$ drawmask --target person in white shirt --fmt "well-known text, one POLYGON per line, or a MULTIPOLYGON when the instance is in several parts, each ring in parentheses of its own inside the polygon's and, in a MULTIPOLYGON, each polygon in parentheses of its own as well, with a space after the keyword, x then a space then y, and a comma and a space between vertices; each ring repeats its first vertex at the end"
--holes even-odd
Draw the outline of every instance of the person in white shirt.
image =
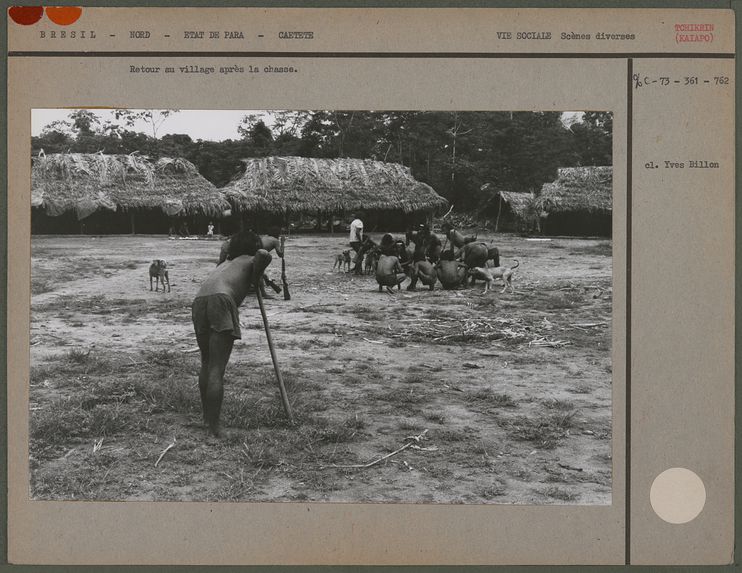
POLYGON ((362 256, 360 252, 360 249, 363 242, 363 230, 364 228, 363 223, 359 216, 351 215, 353 220, 350 224, 350 232, 349 239, 351 248, 355 251, 354 265, 353 274, 361 274, 361 270, 362 256))

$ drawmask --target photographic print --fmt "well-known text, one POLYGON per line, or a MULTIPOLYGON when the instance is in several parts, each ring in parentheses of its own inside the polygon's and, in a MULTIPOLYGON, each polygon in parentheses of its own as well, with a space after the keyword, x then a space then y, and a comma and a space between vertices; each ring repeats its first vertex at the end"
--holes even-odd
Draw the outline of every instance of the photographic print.
POLYGON ((37 109, 32 112, 30 456, 31 498, 37 500, 416 503, 447 504, 609 505, 612 485, 612 113, 608 111, 440 111, 37 109))

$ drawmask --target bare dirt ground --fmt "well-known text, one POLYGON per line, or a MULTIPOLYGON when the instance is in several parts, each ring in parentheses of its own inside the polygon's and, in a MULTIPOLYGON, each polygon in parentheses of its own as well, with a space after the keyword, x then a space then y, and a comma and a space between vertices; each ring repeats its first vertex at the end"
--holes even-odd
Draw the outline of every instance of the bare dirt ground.
MULTIPOLYGON (((609 504, 611 499, 611 243, 607 240, 556 238, 547 242, 500 234, 479 237, 496 242, 505 265, 518 258, 514 293, 482 295, 483 286, 454 291, 420 289, 414 292, 379 293, 373 276, 355 277, 332 269, 334 255, 346 247, 344 236, 292 236, 287 243, 287 273, 293 299, 285 302, 281 295, 266 302, 272 335, 298 423, 293 429, 285 422, 256 299, 248 298, 240 309, 244 338, 236 343, 227 373, 222 422, 230 435, 219 440, 207 437, 202 426, 197 384, 199 360, 190 318, 190 304, 199 285, 215 265, 221 243, 207 240, 169 240, 164 237, 33 237, 30 405, 30 460, 32 496, 37 499, 149 500, 207 500, 560 504, 609 504), (169 260, 172 293, 150 292, 147 268, 153 257, 169 260), (422 439, 394 456, 365 468, 341 467, 366 464, 394 451, 424 433, 422 439)), ((268 269, 273 279, 280 279, 279 258, 268 269)))

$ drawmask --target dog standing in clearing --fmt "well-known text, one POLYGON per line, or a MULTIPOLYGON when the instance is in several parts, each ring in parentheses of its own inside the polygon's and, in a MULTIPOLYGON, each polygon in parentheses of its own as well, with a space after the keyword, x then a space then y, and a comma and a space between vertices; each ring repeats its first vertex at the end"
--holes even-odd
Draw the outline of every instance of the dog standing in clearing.
POLYGON ((500 293, 504 293, 509 286, 512 294, 514 290, 512 282, 514 271, 519 267, 519 261, 514 259, 516 264, 512 267, 500 266, 490 268, 484 267, 474 267, 469 271, 469 275, 485 281, 485 287, 483 294, 487 293, 495 279, 499 278, 503 280, 504 286, 500 293))
POLYGON ((333 270, 337 269, 348 272, 350 271, 351 261, 350 249, 346 249, 341 253, 336 255, 335 260, 333 267, 333 270))
POLYGON ((165 292, 165 285, 167 282, 167 292, 170 292, 169 274, 167 269, 168 265, 166 261, 161 259, 154 259, 149 268, 150 289, 152 292, 152 279, 155 278, 155 292, 158 292, 160 281, 163 287, 163 292, 165 292))

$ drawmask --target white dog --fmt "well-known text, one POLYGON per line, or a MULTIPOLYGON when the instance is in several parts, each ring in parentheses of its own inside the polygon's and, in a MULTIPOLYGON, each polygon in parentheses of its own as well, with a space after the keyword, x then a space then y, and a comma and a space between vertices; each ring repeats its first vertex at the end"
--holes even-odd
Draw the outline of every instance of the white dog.
POLYGON ((494 280, 498 278, 503 279, 504 285, 501 294, 505 292, 508 286, 513 294, 515 289, 512 284, 512 280, 514 272, 519 266, 518 260, 514 260, 516 264, 512 267, 501 266, 489 268, 485 267, 474 267, 469 270, 469 274, 474 277, 485 281, 485 289, 482 294, 486 294, 491 287, 494 280))

